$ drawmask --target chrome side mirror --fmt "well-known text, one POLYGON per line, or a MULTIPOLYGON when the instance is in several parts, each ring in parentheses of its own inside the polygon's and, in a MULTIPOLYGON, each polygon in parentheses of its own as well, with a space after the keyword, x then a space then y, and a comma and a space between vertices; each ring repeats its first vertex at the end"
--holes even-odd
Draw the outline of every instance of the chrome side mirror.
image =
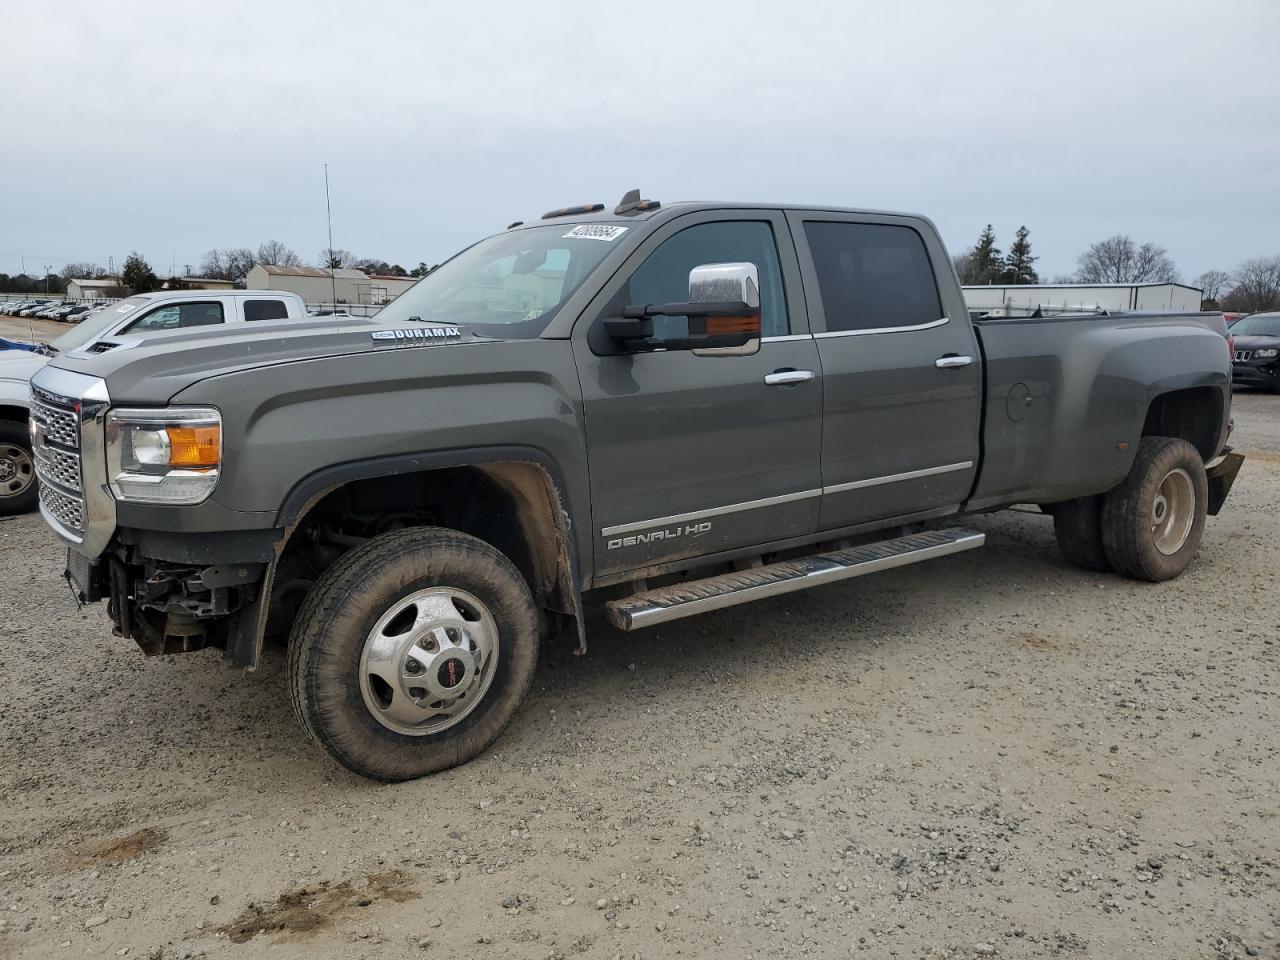
POLYGON ((759 351, 761 329, 759 279, 756 265, 748 262, 699 265, 691 270, 689 276, 689 301, 693 303, 717 302, 721 303, 736 302, 745 304, 754 311, 751 316, 721 318, 717 323, 725 328, 717 331, 726 334, 735 333, 748 336, 740 345, 696 348, 692 352, 698 356, 742 356, 751 355, 759 351))

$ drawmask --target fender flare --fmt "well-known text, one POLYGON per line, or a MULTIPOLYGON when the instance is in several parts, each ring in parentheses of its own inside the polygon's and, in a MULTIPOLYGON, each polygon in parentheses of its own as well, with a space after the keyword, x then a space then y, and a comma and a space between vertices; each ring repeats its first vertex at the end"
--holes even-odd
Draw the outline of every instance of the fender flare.
POLYGON ((276 541, 274 557, 265 573, 256 617, 248 618, 254 627, 251 634, 246 622, 233 642, 232 661, 241 666, 256 668, 263 642, 276 563, 297 525, 316 504, 332 491, 353 481, 425 472, 437 469, 515 462, 532 464, 542 469, 549 479, 559 508, 554 518, 563 548, 560 552, 563 571, 566 575, 578 634, 577 654, 586 653, 585 625, 582 601, 582 580, 576 543, 573 537, 573 516, 562 474, 555 460, 541 449, 520 445, 503 445, 366 458, 322 468, 302 478, 290 489, 277 513, 275 526, 285 534, 276 541))

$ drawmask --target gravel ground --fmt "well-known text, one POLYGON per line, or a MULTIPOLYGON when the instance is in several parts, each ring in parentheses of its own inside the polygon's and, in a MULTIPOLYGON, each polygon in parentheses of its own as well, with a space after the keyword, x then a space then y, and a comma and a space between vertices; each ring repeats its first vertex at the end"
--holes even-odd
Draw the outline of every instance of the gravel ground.
POLYGON ((1251 454, 1223 515, 1209 522, 1200 559, 1181 580, 1157 586, 1080 572, 1058 559, 1048 518, 1016 511, 974 519, 990 538, 983 551, 627 635, 593 623, 588 657, 548 650, 527 703, 508 733, 477 762, 430 779, 390 787, 363 782, 333 765, 303 736, 289 712, 279 651, 250 676, 225 667, 215 652, 148 660, 108 632, 101 609, 75 610, 60 579, 60 551, 35 516, 0 522, 0 956, 261 957, 702 957, 1280 957, 1280 781, 1276 549, 1280 537, 1280 396, 1237 395, 1235 445, 1251 454))

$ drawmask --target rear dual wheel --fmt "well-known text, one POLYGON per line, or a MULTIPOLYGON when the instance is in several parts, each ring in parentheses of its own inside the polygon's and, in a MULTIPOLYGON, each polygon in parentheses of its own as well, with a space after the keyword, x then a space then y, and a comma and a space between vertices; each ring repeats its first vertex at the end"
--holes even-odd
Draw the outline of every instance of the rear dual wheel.
POLYGON ((1163 437, 1143 437, 1126 479, 1106 494, 1061 503, 1055 506, 1055 534, 1064 557, 1077 566, 1099 572, 1111 570, 1128 577, 1156 582, 1174 578, 1187 569, 1198 549, 1204 529, 1208 496, 1207 476, 1199 450, 1183 439, 1163 437))
POLYGON ((526 694, 536 664, 539 638, 536 606, 522 575, 502 553, 476 538, 443 528, 414 528, 378 536, 341 558, 318 580, 296 618, 290 638, 289 661, 293 706, 306 731, 338 762, 363 776, 390 781, 416 778, 466 762, 484 750, 501 734, 526 694))
POLYGON ((1186 440, 1163 437, 1143 437, 1130 472, 1120 484, 1104 496, 1101 528, 1107 557, 1116 571, 1131 578, 1158 581, 1171 579, 1182 573, 1194 558, 1201 541, 1206 518, 1209 485, 1200 452, 1186 440))

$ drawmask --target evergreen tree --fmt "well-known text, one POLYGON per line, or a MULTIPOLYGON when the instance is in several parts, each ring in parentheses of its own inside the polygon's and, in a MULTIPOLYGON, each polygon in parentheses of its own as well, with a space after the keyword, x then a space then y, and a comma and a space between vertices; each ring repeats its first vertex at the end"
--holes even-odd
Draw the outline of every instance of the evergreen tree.
POLYGON ((967 254, 962 255, 964 268, 961 278, 963 283, 973 285, 983 285, 1000 281, 1004 267, 1001 252, 995 245, 995 236, 992 225, 988 224, 980 235, 976 244, 967 254))
POLYGON ((1024 225, 1018 229, 1015 238, 1003 263, 1002 282, 1009 284, 1034 284, 1040 281, 1033 264, 1039 258, 1032 255, 1028 228, 1024 225))
POLYGON ((133 251, 126 260, 122 270, 121 277, 123 285, 127 287, 135 294, 150 292, 158 287, 158 280, 151 267, 139 253, 133 251))

